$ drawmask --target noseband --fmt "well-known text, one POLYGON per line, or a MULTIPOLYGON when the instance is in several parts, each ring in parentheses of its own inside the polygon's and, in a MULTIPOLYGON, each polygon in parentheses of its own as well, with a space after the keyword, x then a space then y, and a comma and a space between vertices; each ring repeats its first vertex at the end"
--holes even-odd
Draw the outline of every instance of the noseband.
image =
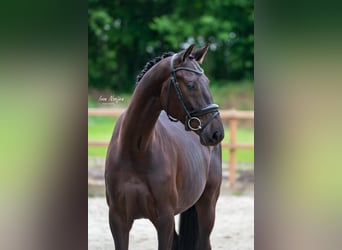
POLYGON ((170 80, 168 84, 167 94, 166 107, 165 109, 169 119, 173 122, 177 122, 178 120, 170 116, 168 109, 169 98, 171 86, 172 85, 176 91, 177 97, 183 108, 186 114, 185 119, 185 130, 199 131, 203 130, 219 113, 217 104, 210 104, 204 107, 190 111, 188 109, 185 104, 183 95, 176 79, 176 72, 180 70, 184 70, 192 72, 201 75, 204 73, 203 69, 196 65, 198 69, 194 69, 186 67, 179 67, 175 69, 173 63, 174 59, 177 54, 175 54, 171 57, 170 64, 170 69, 171 75, 170 80), (199 117, 210 113, 212 114, 210 118, 203 124, 199 117), (195 125, 190 124, 195 122, 195 125))

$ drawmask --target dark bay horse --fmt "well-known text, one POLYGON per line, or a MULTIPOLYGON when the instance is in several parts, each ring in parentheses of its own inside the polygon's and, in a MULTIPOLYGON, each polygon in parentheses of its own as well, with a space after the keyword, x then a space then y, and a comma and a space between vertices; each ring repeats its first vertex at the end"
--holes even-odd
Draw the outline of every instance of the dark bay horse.
POLYGON ((216 203, 219 195, 222 176, 221 161, 221 142, 224 136, 224 131, 218 109, 218 105, 214 104, 209 89, 209 81, 200 66, 209 47, 207 46, 193 51, 194 44, 179 53, 168 53, 148 63, 137 79, 137 84, 129 106, 119 119, 114 130, 107 152, 105 175, 106 187, 106 196, 109 207, 109 222, 115 245, 115 250, 127 250, 129 242, 129 232, 135 219, 146 218, 150 220, 158 232, 158 250, 211 250, 210 235, 214 225, 216 203), (174 216, 180 213, 180 232, 176 234, 174 216))

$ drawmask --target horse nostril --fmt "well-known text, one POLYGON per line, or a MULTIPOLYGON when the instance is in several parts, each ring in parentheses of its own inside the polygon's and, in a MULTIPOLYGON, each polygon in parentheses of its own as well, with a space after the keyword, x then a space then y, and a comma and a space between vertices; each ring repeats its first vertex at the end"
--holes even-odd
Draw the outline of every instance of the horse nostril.
POLYGON ((213 134, 212 139, 216 141, 218 137, 218 133, 216 130, 213 134))
POLYGON ((221 136, 219 132, 217 131, 216 130, 213 134, 212 139, 215 141, 219 141, 221 138, 221 136))

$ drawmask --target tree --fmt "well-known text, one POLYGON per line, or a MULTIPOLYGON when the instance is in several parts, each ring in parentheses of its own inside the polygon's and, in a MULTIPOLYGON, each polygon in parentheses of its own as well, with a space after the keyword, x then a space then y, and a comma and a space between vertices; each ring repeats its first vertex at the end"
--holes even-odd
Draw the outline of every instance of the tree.
POLYGON ((253 6, 253 1, 247 0, 195 1, 163 1, 153 2, 144 0, 134 1, 120 1, 90 0, 88 14, 89 48, 89 86, 99 88, 109 88, 114 90, 123 91, 131 90, 134 86, 135 78, 146 62, 154 57, 171 50, 176 51, 194 42, 198 47, 210 42, 210 49, 212 53, 208 53, 204 67, 210 79, 231 79, 238 80, 246 78, 253 79, 253 60, 254 54, 253 45, 254 41, 253 30, 254 13, 253 6))

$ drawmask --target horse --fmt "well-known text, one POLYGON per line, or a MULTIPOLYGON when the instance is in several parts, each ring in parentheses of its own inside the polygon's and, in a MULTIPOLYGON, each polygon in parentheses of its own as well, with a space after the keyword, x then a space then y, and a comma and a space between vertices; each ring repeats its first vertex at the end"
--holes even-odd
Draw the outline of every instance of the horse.
POLYGON ((106 199, 109 209, 109 226, 113 237, 116 250, 128 250, 129 242, 129 233, 135 219, 145 218, 150 220, 156 229, 158 238, 158 250, 211 250, 210 235, 214 225, 216 203, 219 196, 222 177, 222 171, 221 142, 224 137, 224 131, 217 104, 214 104, 209 88, 209 80, 200 66, 208 50, 208 45, 193 51, 194 43, 187 48, 177 53, 169 52, 147 63, 142 72, 138 75, 135 89, 129 105, 125 112, 119 118, 115 127, 108 147, 105 166, 105 179, 106 199), (176 233, 174 216, 180 214, 179 229, 176 233))

